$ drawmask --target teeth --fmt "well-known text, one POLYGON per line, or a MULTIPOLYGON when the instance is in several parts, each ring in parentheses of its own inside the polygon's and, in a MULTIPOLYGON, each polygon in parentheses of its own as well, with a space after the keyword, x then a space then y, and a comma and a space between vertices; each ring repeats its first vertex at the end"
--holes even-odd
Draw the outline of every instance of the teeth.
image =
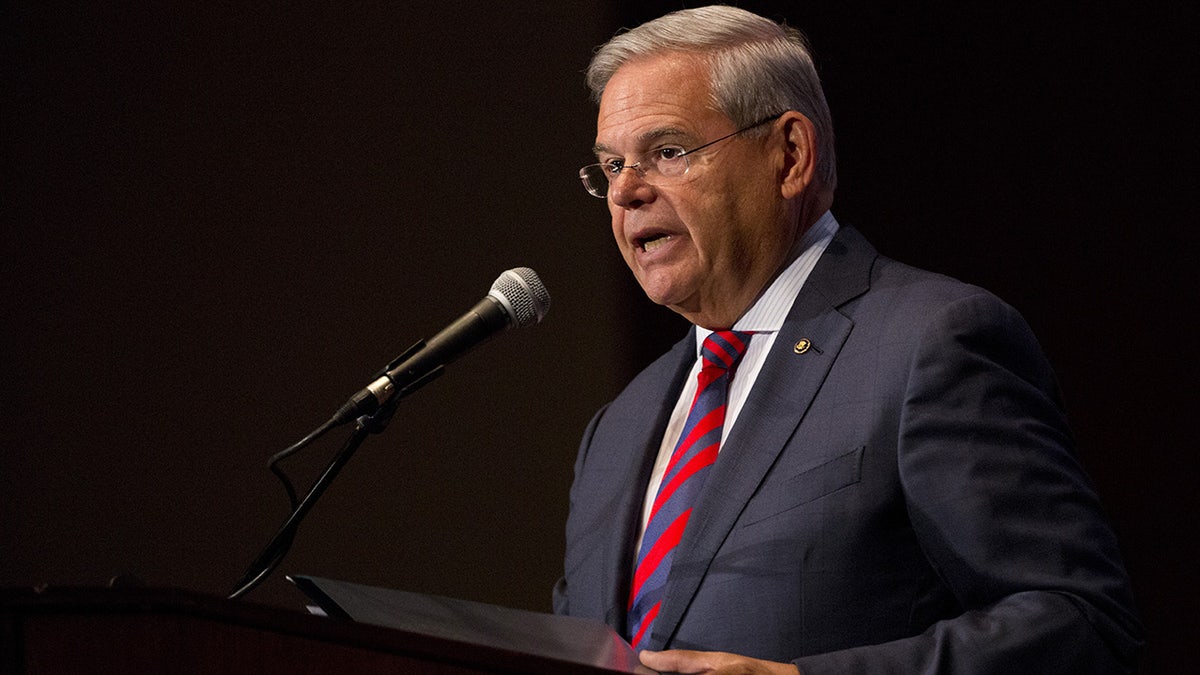
POLYGON ((643 243, 643 250, 646 252, 651 252, 664 244, 668 241, 672 239, 673 235, 668 235, 649 240, 643 243))

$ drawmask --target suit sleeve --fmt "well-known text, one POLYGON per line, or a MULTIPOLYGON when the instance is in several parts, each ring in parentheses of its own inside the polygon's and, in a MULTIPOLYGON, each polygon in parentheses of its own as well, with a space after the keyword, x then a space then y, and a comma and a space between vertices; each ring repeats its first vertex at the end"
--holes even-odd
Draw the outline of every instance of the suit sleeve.
POLYGON ((961 615, 938 622, 916 637, 797 659, 802 673, 1133 673, 1142 638, 1115 538, 1103 514, 1097 496, 1076 458, 1052 373, 1024 319, 995 297, 982 292, 953 301, 928 316, 909 319, 926 322, 909 358, 897 443, 899 473, 911 522, 929 562, 963 608, 961 615))
MULTIPOLYGON (((577 480, 582 472, 582 468, 587 456, 589 448, 600 422, 609 407, 606 403, 593 417, 585 429, 576 458, 574 469, 574 474, 577 480)), ((570 615, 570 607, 567 582, 565 574, 556 581, 552 591, 552 606, 554 614, 561 615, 570 615)), ((575 498, 576 482, 572 486, 570 498, 571 508, 575 507, 575 498)))

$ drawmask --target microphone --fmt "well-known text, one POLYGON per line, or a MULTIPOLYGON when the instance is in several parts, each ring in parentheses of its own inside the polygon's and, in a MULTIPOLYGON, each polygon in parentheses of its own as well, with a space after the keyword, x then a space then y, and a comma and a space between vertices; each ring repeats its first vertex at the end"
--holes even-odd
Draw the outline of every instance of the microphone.
POLYGON ((334 415, 330 422, 334 425, 343 424, 363 415, 371 415, 394 396, 404 397, 441 373, 443 367, 496 333, 510 328, 529 326, 540 322, 549 310, 550 299, 547 289, 533 270, 524 266, 504 271, 496 280, 487 295, 463 315, 426 342, 419 342, 387 366, 379 377, 349 399, 334 415))

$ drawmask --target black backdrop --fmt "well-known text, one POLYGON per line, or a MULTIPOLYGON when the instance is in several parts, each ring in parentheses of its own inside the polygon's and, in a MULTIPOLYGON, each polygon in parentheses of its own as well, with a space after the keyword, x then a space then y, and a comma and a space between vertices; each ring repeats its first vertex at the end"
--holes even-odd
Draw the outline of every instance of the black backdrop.
MULTIPOLYGON (((694 2, 517 2, 275 3, 265 6, 132 2, 117 7, 11 3, 3 10, 3 203, 0 371, 0 585, 101 584, 115 574, 134 574, 149 583, 224 593, 284 516, 284 497, 264 467, 266 457, 304 435, 408 343, 427 337, 478 299, 503 269, 524 264, 538 270, 555 300, 546 322, 482 346, 401 407, 388 433, 370 440, 308 519, 283 570, 545 610, 559 557, 574 444, 590 413, 683 330, 679 319, 642 299, 610 243, 603 206, 579 189, 574 170, 588 159, 594 116, 580 78, 592 48, 616 29, 694 2)), ((1152 640, 1145 672, 1176 672, 1195 637, 1196 461, 1185 426, 1196 402, 1191 328, 1196 292, 1184 272, 1195 259, 1189 215, 1195 153, 1195 10, 1176 5, 981 7, 960 3, 743 3, 802 28, 814 44, 837 128, 841 183, 834 213, 865 232, 885 254, 989 287, 1025 313, 1057 368, 1083 454, 1121 538, 1152 640)), ((336 433, 288 466, 306 484, 339 443, 336 433)), ((249 598, 295 607, 300 598, 278 575, 249 598)))

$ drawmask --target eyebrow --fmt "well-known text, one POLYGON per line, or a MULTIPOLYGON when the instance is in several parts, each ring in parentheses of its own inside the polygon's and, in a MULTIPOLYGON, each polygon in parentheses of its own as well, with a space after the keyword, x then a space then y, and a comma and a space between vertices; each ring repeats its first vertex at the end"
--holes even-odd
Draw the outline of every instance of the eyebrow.
MULTIPOLYGON (((685 140, 695 140, 692 134, 677 127, 661 127, 649 131, 638 136, 636 140, 638 147, 645 147, 651 145, 653 141, 670 137, 678 137, 685 140)), ((592 149, 594 154, 599 155, 605 152, 614 152, 606 145, 598 143, 594 145, 592 149)))

